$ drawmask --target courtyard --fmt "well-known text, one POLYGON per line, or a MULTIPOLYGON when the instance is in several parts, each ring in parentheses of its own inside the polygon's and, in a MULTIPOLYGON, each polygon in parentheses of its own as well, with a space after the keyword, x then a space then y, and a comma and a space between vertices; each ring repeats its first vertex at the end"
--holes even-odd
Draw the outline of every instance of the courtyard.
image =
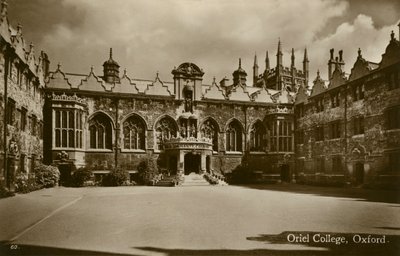
POLYGON ((0 200, 0 238, 2 242, 1 255, 398 255, 400 243, 400 206, 395 192, 388 192, 380 198, 375 191, 347 193, 337 188, 318 188, 285 185, 268 187, 208 186, 176 187, 123 187, 51 188, 0 200))

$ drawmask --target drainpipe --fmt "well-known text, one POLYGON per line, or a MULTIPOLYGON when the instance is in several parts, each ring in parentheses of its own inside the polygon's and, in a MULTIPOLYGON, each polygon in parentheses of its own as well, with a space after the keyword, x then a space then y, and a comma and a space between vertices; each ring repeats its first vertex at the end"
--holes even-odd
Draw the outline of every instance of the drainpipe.
POLYGON ((345 95, 344 112, 344 129, 345 147, 344 162, 345 168, 344 168, 346 171, 347 167, 347 155, 348 147, 347 130, 347 111, 348 97, 349 87, 350 86, 346 85, 345 90, 345 95))
POLYGON ((4 172, 3 172, 6 183, 6 185, 10 190, 10 182, 8 178, 7 161, 8 156, 7 155, 7 138, 8 126, 7 122, 8 102, 8 82, 9 64, 9 60, 8 45, 5 46, 4 57, 4 62, 5 60, 4 67, 4 101, 3 99, 4 105, 4 114, 3 118, 4 120, 3 125, 4 123, 3 132, 3 141, 4 159, 3 164, 4 172))

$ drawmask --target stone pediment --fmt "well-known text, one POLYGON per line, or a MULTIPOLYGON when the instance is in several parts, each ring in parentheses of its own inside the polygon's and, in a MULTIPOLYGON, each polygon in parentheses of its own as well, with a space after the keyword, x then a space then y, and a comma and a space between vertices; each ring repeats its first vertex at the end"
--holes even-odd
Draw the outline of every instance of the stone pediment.
POLYGON ((173 75, 182 75, 188 77, 196 76, 201 77, 205 74, 204 73, 197 65, 192 63, 187 62, 178 66, 178 68, 175 68, 172 72, 173 75))

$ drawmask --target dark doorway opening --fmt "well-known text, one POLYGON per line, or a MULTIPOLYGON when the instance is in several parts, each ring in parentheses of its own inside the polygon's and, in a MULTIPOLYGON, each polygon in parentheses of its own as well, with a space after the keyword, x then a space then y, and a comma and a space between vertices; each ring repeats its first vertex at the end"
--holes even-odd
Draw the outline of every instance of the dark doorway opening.
POLYGON ((184 158, 184 169, 185 175, 187 175, 193 172, 198 173, 199 173, 200 169, 201 159, 201 157, 202 156, 191 153, 187 153, 184 158))
POLYGON ((364 182, 364 164, 360 162, 357 162, 355 165, 355 169, 354 173, 355 183, 357 185, 363 184, 364 182))
POLYGON ((67 186, 71 185, 71 179, 72 165, 70 164, 60 164, 59 163, 58 168, 60 172, 60 178, 59 185, 62 186, 67 186))
POLYGON ((281 173, 281 180, 282 182, 286 182, 289 183, 290 181, 290 168, 288 164, 283 164, 280 169, 281 173))
POLYGON ((169 158, 168 167, 168 171, 170 175, 176 175, 177 173, 177 158, 176 156, 172 156, 169 158))

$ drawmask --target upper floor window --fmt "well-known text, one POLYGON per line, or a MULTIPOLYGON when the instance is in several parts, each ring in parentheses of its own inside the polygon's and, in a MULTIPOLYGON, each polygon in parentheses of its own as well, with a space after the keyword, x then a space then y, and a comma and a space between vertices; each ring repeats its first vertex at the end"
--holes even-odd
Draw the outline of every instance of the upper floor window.
POLYGON ((34 115, 32 115, 31 120, 31 135, 36 136, 37 132, 37 117, 34 115))
POLYGON ((316 110, 317 112, 321 112, 324 111, 324 104, 322 96, 321 98, 316 99, 316 103, 315 101, 316 106, 316 110))
POLYGON ((95 149, 112 149, 112 128, 111 121, 109 117, 103 113, 97 113, 89 122, 90 144, 90 148, 95 149))
POLYGON ((261 121, 258 121, 252 125, 250 133, 250 151, 258 152, 262 152, 265 151, 266 141, 266 130, 261 121))
POLYGON ((360 134, 364 134, 364 117, 357 117, 353 119, 353 134, 356 135, 360 134))
POLYGON ((340 106, 340 101, 339 92, 334 92, 336 93, 332 93, 331 96, 331 107, 334 108, 340 106))
POLYGON ((315 141, 323 141, 324 139, 324 128, 323 126, 319 126, 314 129, 314 133, 315 141))
POLYGON ((25 131, 26 127, 27 119, 27 109, 25 108, 21 108, 20 123, 20 127, 21 131, 25 131))
POLYGON ((233 120, 231 123, 230 122, 226 131, 226 151, 236 151, 241 152, 242 150, 242 129, 240 124, 237 120, 233 120))
POLYGON ((293 139, 292 130, 292 123, 291 121, 283 120, 276 120, 272 123, 271 136, 270 135, 271 143, 271 147, 270 147, 272 152, 292 152, 293 150, 292 143, 293 139))
POLYGON ((334 121, 336 122, 331 122, 329 126, 330 126, 330 137, 331 139, 340 138, 341 134, 340 133, 341 129, 340 131, 340 121, 334 121))
POLYGON ((395 89, 400 87, 400 72, 399 70, 395 70, 386 74, 386 81, 388 85, 390 90, 395 89))
POLYGON ((398 107, 391 108, 386 111, 386 115, 387 129, 399 129, 400 127, 400 106, 396 106, 398 107))
POLYGON ((7 124, 12 125, 14 124, 15 116, 16 107, 15 106, 15 101, 13 99, 9 98, 8 97, 7 106, 7 112, 6 114, 7 124))
POLYGON ((140 149, 144 150, 145 148, 145 126, 143 121, 137 116, 136 115, 129 117, 123 124, 124 146, 125 149, 140 149))
POLYGON ((364 99, 364 85, 362 84, 355 84, 357 85, 353 85, 352 90, 352 95, 353 101, 357 101, 363 99, 364 99))

